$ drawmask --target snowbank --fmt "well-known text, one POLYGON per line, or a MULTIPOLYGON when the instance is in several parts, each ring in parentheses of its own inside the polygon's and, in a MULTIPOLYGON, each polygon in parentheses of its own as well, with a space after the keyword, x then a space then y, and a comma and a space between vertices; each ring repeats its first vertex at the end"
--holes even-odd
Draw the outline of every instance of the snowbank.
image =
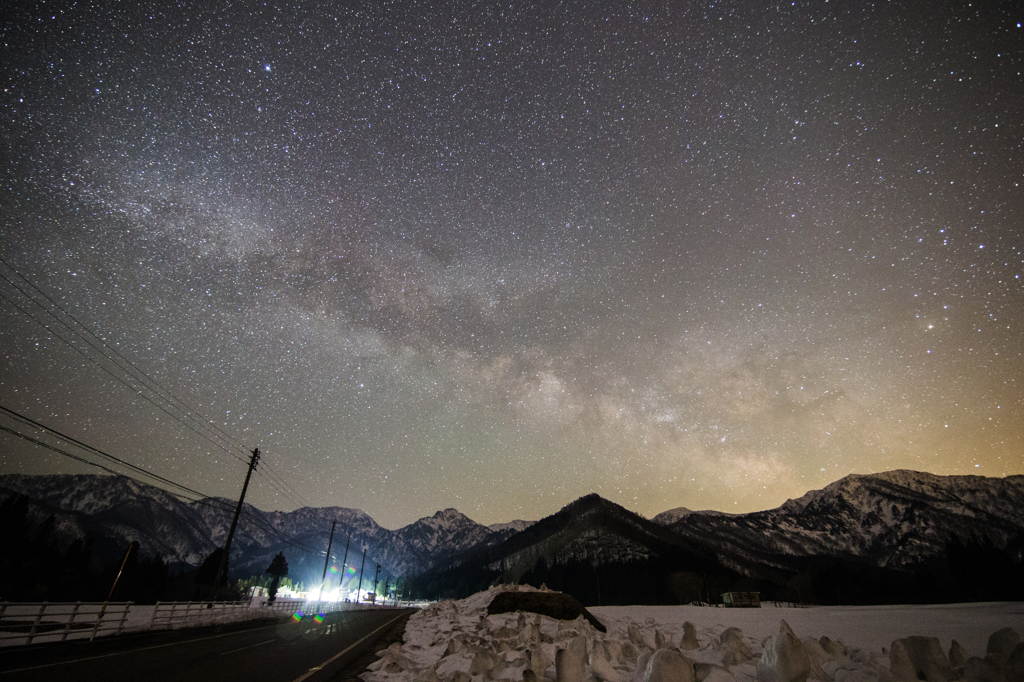
POLYGON ((498 592, 516 588, 501 586, 459 601, 438 602, 411 617, 403 641, 377 654, 379 658, 361 678, 366 682, 487 682, 491 680, 581 682, 854 682, 876 680, 895 682, 1001 679, 1008 682, 1024 679, 1024 648, 1016 634, 1024 632, 1024 603, 999 603, 937 606, 722 609, 702 607, 596 607, 588 610, 608 627, 607 635, 600 633, 583 619, 561 621, 531 613, 487 614, 487 607, 498 592), (998 661, 989 636, 1001 642, 998 661))
POLYGON ((880 652, 883 647, 888 648, 897 639, 914 635, 937 637, 947 653, 954 638, 974 655, 984 656, 989 635, 1008 625, 1024 635, 1024 604, 1017 602, 982 603, 939 605, 865 606, 786 608, 732 609, 684 606, 591 607, 591 613, 608 625, 626 618, 642 623, 651 618, 668 630, 681 627, 681 623, 687 621, 709 628, 739 627, 748 635, 760 641, 777 631, 780 619, 786 620, 799 636, 827 636, 833 639, 841 639, 847 646, 880 652))

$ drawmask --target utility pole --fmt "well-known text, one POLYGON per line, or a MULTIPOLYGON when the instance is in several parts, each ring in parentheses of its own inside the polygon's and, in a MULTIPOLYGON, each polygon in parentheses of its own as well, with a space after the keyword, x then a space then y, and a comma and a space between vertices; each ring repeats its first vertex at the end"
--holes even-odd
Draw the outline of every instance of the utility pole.
POLYGON ((339 590, 343 589, 343 585, 345 577, 345 571, 347 567, 347 556, 349 547, 350 539, 350 535, 347 534, 347 538, 345 551, 341 569, 341 576, 339 582, 339 590))
POLYGON ((359 603, 360 599, 361 587, 363 580, 363 571, 365 566, 366 548, 364 547, 362 562, 360 571, 360 575, 359 586, 357 590, 357 598, 356 602, 359 603))
POLYGON ((323 588, 326 578, 326 574, 330 558, 330 552, 332 544, 336 521, 332 521, 332 525, 327 552, 325 559, 325 564, 322 577, 318 602, 322 601, 322 596, 323 588))
POLYGON ((241 495, 237 505, 227 538, 223 553, 214 584, 213 591, 215 599, 220 588, 220 584, 225 575, 227 569, 229 552, 248 486, 252 473, 259 460, 260 454, 258 447, 253 450, 241 495))
POLYGON ((377 592, 377 588, 379 572, 382 566, 378 563, 376 563, 376 568, 374 580, 374 603, 376 602, 377 592))
POLYGON ((137 551, 140 545, 138 541, 132 541, 130 544, 122 562, 121 566, 115 579, 109 594, 108 593, 107 601, 109 602, 112 596, 117 583, 121 575, 129 557, 129 556, 133 550, 137 551))

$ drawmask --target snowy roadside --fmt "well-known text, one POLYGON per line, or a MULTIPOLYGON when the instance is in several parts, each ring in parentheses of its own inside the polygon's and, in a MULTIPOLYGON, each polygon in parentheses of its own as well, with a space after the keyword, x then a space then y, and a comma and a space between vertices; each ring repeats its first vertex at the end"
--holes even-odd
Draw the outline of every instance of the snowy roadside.
MULTIPOLYGON (((190 610, 186 617, 177 619, 156 629, 179 629, 208 626, 267 619, 286 619, 291 617, 295 610, 304 605, 304 601, 296 600, 292 603, 293 608, 275 609, 262 608, 254 601, 249 608, 228 609, 222 610, 197 608, 190 610)), ((130 616, 125 625, 125 632, 136 632, 150 630, 155 605, 133 605, 130 616)))
MULTIPOLYGON (((501 586, 460 601, 439 602, 414 615, 407 624, 404 641, 378 653, 379 659, 360 677, 365 682, 485 682, 489 680, 583 682, 628 682, 632 681, 731 682, 814 680, 841 682, 917 679, 929 665, 948 679, 1014 681, 1016 674, 991 677, 984 663, 990 635, 1006 627, 1001 641, 1003 662, 1012 651, 1018 664, 1024 664, 1024 646, 1015 635, 1024 631, 1024 603, 1000 603, 931 606, 720 609, 701 607, 604 607, 589 609, 608 629, 602 634, 583 619, 561 621, 531 613, 487 614, 487 607, 497 594, 514 588, 501 586), (923 638, 902 642, 892 651, 894 641, 915 636, 923 638)), ((524 585, 519 591, 537 591, 524 585)))
POLYGON ((205 608, 207 602, 195 602, 187 604, 161 604, 161 613, 154 620, 155 605, 131 604, 125 615, 125 603, 112 604, 108 609, 101 603, 65 604, 55 603, 47 604, 43 616, 39 616, 40 604, 11 603, 4 608, 3 632, 0 636, 0 647, 25 645, 30 625, 38 620, 42 626, 31 638, 33 644, 91 638, 97 620, 102 617, 102 623, 97 633, 98 638, 154 630, 181 629, 269 619, 286 619, 307 603, 301 600, 280 600, 276 609, 264 607, 265 599, 254 598, 249 604, 215 603, 213 608, 205 608), (73 624, 65 633, 65 625, 73 619, 73 624), (177 611, 170 611, 172 605, 177 611))

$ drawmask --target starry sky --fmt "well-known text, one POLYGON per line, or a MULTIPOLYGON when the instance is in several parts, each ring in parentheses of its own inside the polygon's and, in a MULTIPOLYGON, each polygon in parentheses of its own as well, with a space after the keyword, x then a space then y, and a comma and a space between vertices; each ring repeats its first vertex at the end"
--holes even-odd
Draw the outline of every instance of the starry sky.
MULTIPOLYGON (((647 516, 675 507, 743 512, 769 508, 847 475, 900 468, 991 477, 1024 473, 1024 95, 1024 14, 1014 2, 187 2, 15 2, 2 9, 0 147, 0 404, 203 494, 238 497, 251 447, 264 453, 246 499, 264 510, 333 505, 361 508, 392 529, 451 506, 482 523, 539 518, 592 491, 647 516), (159 385, 144 384, 113 364, 114 352, 159 385)), ((97 472, 94 468, 0 432, 0 473, 97 472)), ((46 438, 2 416, 0 425, 46 438)))

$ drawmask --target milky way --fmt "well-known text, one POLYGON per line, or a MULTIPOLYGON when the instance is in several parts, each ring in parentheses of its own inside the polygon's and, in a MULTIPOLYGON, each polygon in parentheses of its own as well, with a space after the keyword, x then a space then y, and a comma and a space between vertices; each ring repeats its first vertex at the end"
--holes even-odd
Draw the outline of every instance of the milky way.
MULTIPOLYGON (((452 506, 483 523, 539 518, 592 491, 648 516, 678 506, 739 512, 768 508, 849 474, 901 468, 994 476, 1024 473, 1024 285, 1024 142, 1024 36, 1016 3, 508 3, 477 2, 115 3, 22 2, 4 10, 2 39, 1 405, 205 494, 238 497, 247 449, 259 445, 266 466, 247 498, 262 509, 290 509, 303 504, 359 507, 390 528, 452 506), (65 332, 16 288, 20 274, 235 442, 219 449, 103 366, 97 351, 65 332)), ((77 472, 95 469, 0 432, 0 472, 77 472)))

